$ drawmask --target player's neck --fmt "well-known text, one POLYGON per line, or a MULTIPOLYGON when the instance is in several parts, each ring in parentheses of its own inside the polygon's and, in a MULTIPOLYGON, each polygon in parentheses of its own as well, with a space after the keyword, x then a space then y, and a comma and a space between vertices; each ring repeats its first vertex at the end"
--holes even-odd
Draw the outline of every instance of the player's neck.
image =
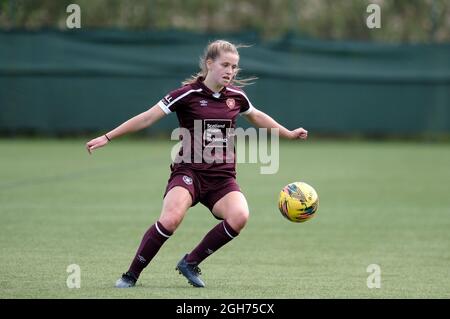
POLYGON ((211 80, 207 75, 203 82, 205 86, 209 88, 209 89, 215 93, 220 92, 223 88, 224 87, 220 85, 211 80))

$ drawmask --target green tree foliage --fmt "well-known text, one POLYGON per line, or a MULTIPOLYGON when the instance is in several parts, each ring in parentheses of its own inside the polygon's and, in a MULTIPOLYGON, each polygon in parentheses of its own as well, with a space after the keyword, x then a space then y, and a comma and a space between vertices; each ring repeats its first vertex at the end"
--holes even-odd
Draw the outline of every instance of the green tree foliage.
POLYGON ((258 0, 132 0, 0 0, 0 28, 6 29, 17 28, 36 29, 50 27, 64 29, 67 16, 66 7, 72 3, 78 4, 82 11, 82 28, 156 29, 179 29, 200 32, 205 32, 254 30, 260 32, 266 38, 276 37, 287 32, 294 32, 325 39, 348 39, 402 42, 450 42, 450 1, 446 0, 258 0), (381 19, 382 27, 378 29, 370 29, 366 26, 367 6, 373 2, 381 7, 381 19))

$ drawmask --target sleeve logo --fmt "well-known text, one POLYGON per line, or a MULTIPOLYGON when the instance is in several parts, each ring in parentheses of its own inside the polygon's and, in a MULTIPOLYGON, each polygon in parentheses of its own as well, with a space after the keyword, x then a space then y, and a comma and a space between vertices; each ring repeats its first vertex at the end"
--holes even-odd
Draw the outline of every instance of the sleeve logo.
POLYGON ((164 98, 166 106, 167 104, 171 104, 170 103, 172 99, 173 98, 169 95, 166 95, 164 98))

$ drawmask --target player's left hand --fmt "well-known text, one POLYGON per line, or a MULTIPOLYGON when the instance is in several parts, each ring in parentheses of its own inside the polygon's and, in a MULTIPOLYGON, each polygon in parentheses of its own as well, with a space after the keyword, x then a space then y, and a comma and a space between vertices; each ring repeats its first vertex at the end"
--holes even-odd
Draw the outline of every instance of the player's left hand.
POLYGON ((298 128, 292 131, 291 132, 291 139, 303 139, 303 140, 307 139, 308 135, 308 131, 302 128, 298 128))

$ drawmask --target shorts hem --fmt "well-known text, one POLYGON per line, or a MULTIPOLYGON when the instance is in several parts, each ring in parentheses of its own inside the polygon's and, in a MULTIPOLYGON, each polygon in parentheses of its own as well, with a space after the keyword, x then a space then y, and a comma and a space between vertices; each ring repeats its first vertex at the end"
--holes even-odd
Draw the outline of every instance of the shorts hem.
POLYGON ((210 203, 212 203, 211 206, 205 203, 201 203, 203 204, 208 208, 213 215, 215 217, 220 220, 224 220, 223 219, 216 216, 213 212, 213 208, 216 203, 225 196, 229 193, 234 191, 238 191, 238 192, 242 193, 242 192, 239 187, 238 189, 227 189, 222 193, 220 193, 220 197, 219 195, 215 200, 210 203))

